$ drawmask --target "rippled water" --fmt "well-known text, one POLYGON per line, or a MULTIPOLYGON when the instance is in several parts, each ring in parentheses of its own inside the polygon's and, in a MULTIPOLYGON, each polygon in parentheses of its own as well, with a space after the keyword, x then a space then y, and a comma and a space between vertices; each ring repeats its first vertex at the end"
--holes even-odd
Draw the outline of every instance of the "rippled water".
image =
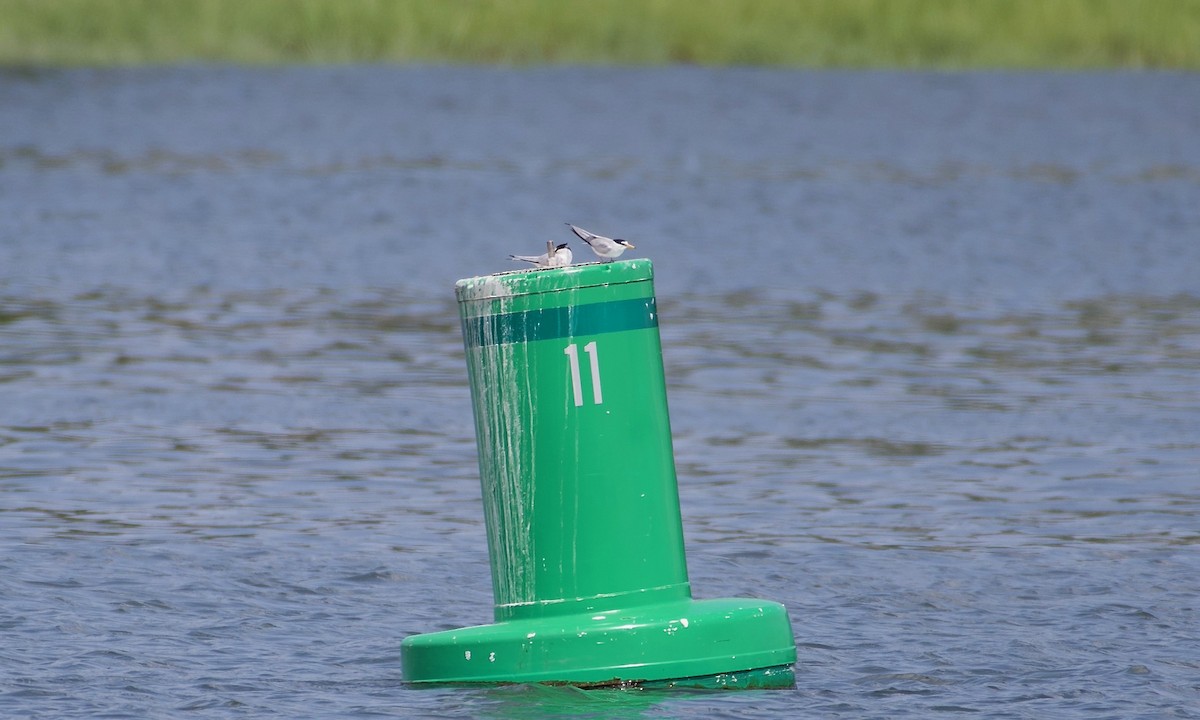
POLYGON ((1200 142, 1200 76, 1163 74, 898 74, 697 69, 197 68, 0 73, 0 709, 11 717, 289 716, 592 717, 1200 717, 1200 142), (490 621, 491 593, 466 376, 452 287, 457 278, 510 268, 505 256, 566 239, 564 220, 631 239, 654 260, 691 580, 696 596, 753 595, 787 603, 800 649, 793 692, 588 692, 561 688, 415 689, 402 683, 397 650, 404 635, 490 621))

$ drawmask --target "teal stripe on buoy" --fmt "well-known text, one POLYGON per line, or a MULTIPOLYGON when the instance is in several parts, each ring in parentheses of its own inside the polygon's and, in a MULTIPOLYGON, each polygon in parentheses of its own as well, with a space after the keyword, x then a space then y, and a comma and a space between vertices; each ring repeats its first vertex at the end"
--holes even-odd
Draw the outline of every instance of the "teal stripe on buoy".
POLYGON ((553 308, 540 308, 526 311, 483 316, 464 319, 464 337, 467 348, 499 344, 522 343, 567 337, 597 335, 607 333, 654 328, 659 324, 654 297, 632 299, 553 308))

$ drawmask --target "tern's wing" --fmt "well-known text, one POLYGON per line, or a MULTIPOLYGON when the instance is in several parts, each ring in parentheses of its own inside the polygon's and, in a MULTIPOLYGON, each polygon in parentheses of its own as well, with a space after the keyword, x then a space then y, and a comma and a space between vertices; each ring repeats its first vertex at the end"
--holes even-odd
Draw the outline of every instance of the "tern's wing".
POLYGON ((591 241, 599 236, 596 235, 588 231, 568 223, 567 223, 573 232, 588 245, 591 245, 591 241))
POLYGON ((536 264, 544 260, 544 256, 533 256, 513 255, 509 255, 510 259, 517 261, 529 262, 536 264))

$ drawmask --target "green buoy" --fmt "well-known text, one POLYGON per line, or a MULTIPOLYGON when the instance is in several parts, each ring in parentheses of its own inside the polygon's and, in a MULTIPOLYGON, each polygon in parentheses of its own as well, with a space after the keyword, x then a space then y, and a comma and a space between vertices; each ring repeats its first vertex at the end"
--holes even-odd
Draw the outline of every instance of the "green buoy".
POLYGON ((650 260, 638 259, 461 279, 456 285, 473 402, 495 606, 493 624, 411 636, 401 643, 404 679, 418 683, 548 682, 581 685, 668 685, 714 687, 792 687, 795 643, 784 606, 755 598, 692 600, 687 573, 650 260))

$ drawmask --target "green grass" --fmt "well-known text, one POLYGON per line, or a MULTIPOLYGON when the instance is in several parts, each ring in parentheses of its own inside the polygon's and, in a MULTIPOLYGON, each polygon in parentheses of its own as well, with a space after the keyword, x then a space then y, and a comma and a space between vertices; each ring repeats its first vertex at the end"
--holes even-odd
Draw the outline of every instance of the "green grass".
POLYGON ((682 63, 817 67, 986 68, 1145 68, 1200 69, 1200 0, 0 0, 0 65, 112 65, 208 62, 239 63, 337 63, 348 62, 646 64, 682 63))

